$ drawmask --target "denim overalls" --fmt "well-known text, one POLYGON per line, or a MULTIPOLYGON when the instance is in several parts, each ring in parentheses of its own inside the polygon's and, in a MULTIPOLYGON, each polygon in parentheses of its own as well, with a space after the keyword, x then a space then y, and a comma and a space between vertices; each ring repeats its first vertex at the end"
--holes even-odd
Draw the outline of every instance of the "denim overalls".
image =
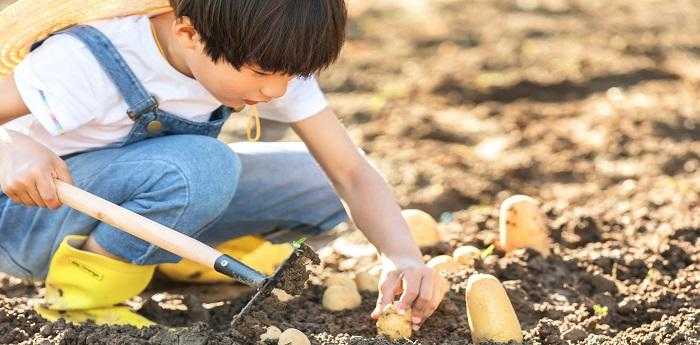
MULTIPOLYGON (((301 142, 259 143, 240 142, 228 145, 216 139, 231 111, 224 106, 213 112, 208 122, 194 122, 159 109, 156 99, 149 94, 108 38, 91 26, 77 26, 56 34, 69 34, 84 42, 117 87, 129 108, 128 115, 134 122, 132 130, 122 141, 97 150, 64 156, 75 185, 162 224, 212 245, 243 235, 267 233, 281 229, 288 229, 307 235, 314 235, 330 229, 347 219, 347 215, 330 182, 301 142)), ((0 271, 22 278, 44 279, 52 254, 65 236, 74 234, 85 235, 92 234, 100 245, 108 251, 136 264, 154 264, 180 261, 178 257, 66 206, 53 210, 16 204, 5 195, 0 193, 0 271)))

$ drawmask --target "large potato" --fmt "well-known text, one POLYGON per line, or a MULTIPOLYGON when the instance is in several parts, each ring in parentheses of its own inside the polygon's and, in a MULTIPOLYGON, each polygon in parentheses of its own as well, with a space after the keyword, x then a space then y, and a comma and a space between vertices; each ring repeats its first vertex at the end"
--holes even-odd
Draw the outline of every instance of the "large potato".
POLYGON ((440 243, 441 237, 438 231, 438 224, 431 215, 423 211, 415 209, 402 210, 402 214, 409 227, 412 236, 417 245, 422 248, 436 245, 440 243))
POLYGON ((334 285, 327 288, 324 293, 322 299, 322 304, 325 309, 332 311, 337 311, 354 309, 361 305, 362 299, 357 290, 347 285, 334 285))
POLYGON ((381 266, 373 266, 375 267, 368 268, 361 271, 356 274, 355 281, 357 286, 360 291, 364 291, 377 292, 378 290, 381 273, 381 266))
POLYGON ((458 265, 451 256, 447 255, 441 255, 434 257, 427 262, 426 265, 431 268, 440 273, 453 273, 459 270, 459 266, 458 265))
POLYGON ((501 205, 499 219, 499 243, 501 248, 506 252, 521 248, 531 248, 539 252, 545 256, 549 255, 551 243, 549 237, 549 232, 544 220, 544 216, 539 208, 538 201, 528 196, 522 195, 515 195, 505 200, 501 205))
POLYGON ((523 342, 522 331, 518 319, 504 288, 498 279, 493 276, 485 274, 475 274, 469 277, 465 296, 469 326, 471 330, 473 343, 477 345, 488 341, 506 343, 510 341, 523 342))

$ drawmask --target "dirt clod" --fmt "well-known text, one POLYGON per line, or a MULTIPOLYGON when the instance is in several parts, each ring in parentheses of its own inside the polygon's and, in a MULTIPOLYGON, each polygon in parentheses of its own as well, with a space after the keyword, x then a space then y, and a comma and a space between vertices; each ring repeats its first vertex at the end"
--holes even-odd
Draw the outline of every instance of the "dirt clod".
POLYGON ((304 289, 309 278, 309 273, 307 266, 311 264, 317 265, 320 264, 320 260, 318 256, 308 245, 302 244, 300 248, 302 252, 300 256, 296 262, 285 270, 283 275, 276 287, 281 289, 292 295, 299 295, 304 289))

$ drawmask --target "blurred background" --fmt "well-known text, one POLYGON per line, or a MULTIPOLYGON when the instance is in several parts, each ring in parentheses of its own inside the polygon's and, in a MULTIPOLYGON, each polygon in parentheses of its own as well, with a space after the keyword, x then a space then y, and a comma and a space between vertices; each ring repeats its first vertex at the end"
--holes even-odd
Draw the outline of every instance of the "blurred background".
MULTIPOLYGON (((443 0, 368 1, 350 0, 346 46, 338 63, 320 75, 322 87, 358 146, 365 150, 393 186, 401 206, 425 209, 436 217, 477 205, 492 205, 503 191, 528 193, 550 199, 570 193, 581 198, 627 181, 627 188, 642 181, 672 181, 691 191, 698 184, 700 164, 700 123, 698 91, 700 80, 700 2, 689 0, 443 0)), ((298 139, 287 125, 264 121, 263 137, 265 141, 298 139)), ((244 140, 245 112, 230 119, 220 139, 227 141, 244 140)), ((0 8, 14 1, 0 0, 0 8)))
POLYGON ((617 0, 446 0, 366 1, 350 0, 348 4, 351 17, 346 45, 340 62, 321 74, 321 84, 357 144, 373 158, 394 188, 402 206, 422 208, 436 216, 476 205, 493 205, 502 191, 527 193, 549 199, 587 196, 624 183, 627 189, 641 183, 673 183, 690 192, 699 185, 700 124, 698 86, 700 79, 700 3, 695 1, 617 0))

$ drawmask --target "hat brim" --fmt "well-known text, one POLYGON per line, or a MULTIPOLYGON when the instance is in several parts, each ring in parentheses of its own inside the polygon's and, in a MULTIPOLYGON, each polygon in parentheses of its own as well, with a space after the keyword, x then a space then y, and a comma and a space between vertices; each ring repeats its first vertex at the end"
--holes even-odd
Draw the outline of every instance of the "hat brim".
POLYGON ((61 29, 77 24, 95 20, 139 14, 152 16, 172 11, 168 0, 19 0, 0 11, 0 77, 11 73, 15 66, 20 63, 27 54, 32 44, 61 29))

